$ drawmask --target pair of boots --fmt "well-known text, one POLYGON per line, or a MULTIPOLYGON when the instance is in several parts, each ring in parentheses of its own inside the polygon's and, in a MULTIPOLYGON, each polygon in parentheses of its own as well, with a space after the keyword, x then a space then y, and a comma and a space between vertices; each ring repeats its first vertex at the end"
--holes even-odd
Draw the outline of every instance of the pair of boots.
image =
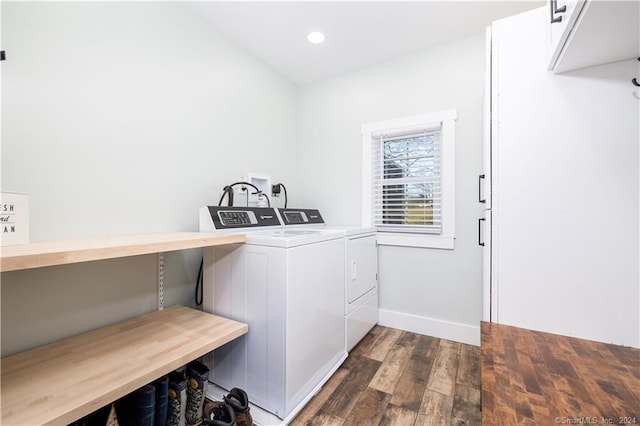
POLYGON ((140 388, 115 402, 116 410, 116 414, 119 426, 166 426, 168 378, 169 377, 165 376, 152 383, 140 388))
POLYGON ((248 396, 244 390, 237 388, 233 388, 227 396, 223 397, 223 401, 217 401, 208 403, 204 410, 204 424, 216 426, 253 426, 253 420, 250 412, 248 396))
POLYGON ((193 361, 186 365, 185 373, 176 371, 169 374, 168 379, 168 407, 165 426, 195 426, 203 424, 203 408, 206 392, 209 374, 209 370, 205 365, 198 361, 193 361))

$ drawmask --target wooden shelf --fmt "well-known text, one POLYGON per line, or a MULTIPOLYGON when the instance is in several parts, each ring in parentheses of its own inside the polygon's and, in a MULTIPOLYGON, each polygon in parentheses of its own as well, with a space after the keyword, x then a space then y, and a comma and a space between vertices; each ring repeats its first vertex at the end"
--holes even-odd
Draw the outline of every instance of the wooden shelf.
POLYGON ((2 404, 1 425, 28 425, 67 424, 84 416, 179 367, 246 333, 249 327, 245 324, 181 306, 174 306, 7 357, 1 360, 1 398, 2 404))
MULTIPOLYGON (((7 357, 1 359, 1 425, 32 425, 67 424, 100 408, 240 336, 248 332, 248 325, 178 305, 7 357)), ((244 234, 180 233, 145 234, 35 243, 0 248, 0 271, 3 272, 75 263, 245 242, 244 234)))
POLYGON ((155 253, 170 251, 245 242, 244 234, 211 234, 195 232, 179 232, 175 233, 145 234, 59 241, 33 243, 22 245, 3 247, 0 251, 0 271, 3 272, 58 265, 155 253))

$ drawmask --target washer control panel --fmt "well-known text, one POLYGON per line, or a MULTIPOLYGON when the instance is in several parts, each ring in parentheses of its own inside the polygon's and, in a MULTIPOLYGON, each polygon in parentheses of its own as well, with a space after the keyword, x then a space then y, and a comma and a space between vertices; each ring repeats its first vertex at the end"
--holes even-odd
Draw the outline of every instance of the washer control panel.
POLYGON ((219 218, 222 225, 227 226, 241 226, 254 225, 258 223, 254 212, 250 211, 236 211, 222 210, 217 212, 219 218))
POLYGON ((201 229, 210 229, 212 224, 215 230, 223 229, 275 226, 280 226, 281 223, 274 208, 246 207, 227 207, 207 206, 208 213, 205 218, 209 225, 204 227, 202 223, 203 219, 201 215, 201 229))

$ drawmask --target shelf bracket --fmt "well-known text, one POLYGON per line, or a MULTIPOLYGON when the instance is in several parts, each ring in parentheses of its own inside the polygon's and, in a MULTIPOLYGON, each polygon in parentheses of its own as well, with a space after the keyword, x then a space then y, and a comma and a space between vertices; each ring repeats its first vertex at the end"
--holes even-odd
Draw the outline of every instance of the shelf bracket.
POLYGON ((158 255, 158 310, 163 310, 164 306, 164 275, 165 269, 164 256, 164 252, 159 252, 158 255))

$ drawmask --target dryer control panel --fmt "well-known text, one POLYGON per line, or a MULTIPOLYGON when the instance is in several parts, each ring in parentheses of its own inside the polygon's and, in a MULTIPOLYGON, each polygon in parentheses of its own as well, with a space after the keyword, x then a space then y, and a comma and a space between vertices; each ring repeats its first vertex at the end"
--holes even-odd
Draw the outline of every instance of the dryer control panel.
POLYGON ((278 211, 284 225, 294 225, 323 224, 325 223, 318 209, 303 209, 283 208, 279 208, 278 211))

